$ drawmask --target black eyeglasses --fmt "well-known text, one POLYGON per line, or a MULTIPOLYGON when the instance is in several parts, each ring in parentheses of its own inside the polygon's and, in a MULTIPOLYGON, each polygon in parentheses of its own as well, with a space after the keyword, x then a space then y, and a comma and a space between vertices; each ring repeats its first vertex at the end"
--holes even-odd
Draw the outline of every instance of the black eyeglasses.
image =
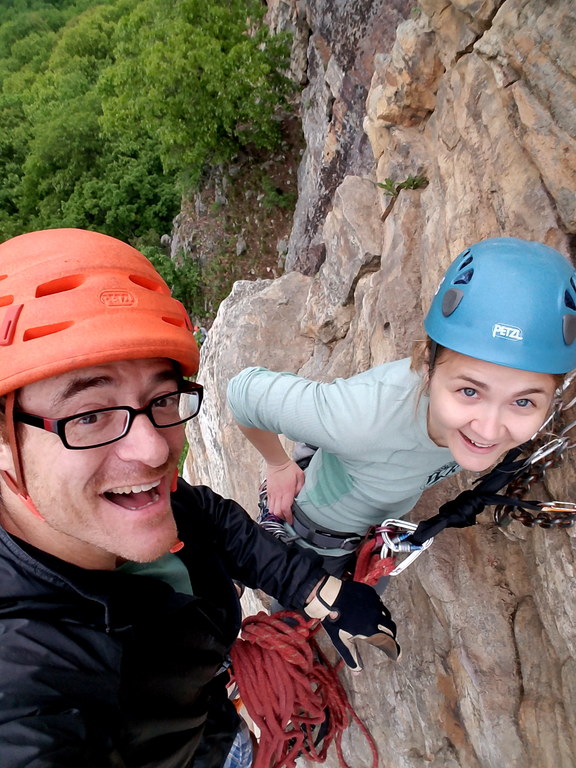
POLYGON ((150 401, 145 407, 138 409, 127 406, 120 406, 84 412, 69 417, 58 419, 45 418, 20 411, 14 411, 14 420, 57 434, 66 448, 73 450, 79 450, 100 447, 118 441, 128 433, 136 417, 141 414, 145 414, 156 428, 169 428, 186 422, 198 414, 203 399, 203 386, 190 382, 183 382, 179 390, 158 396, 150 401))

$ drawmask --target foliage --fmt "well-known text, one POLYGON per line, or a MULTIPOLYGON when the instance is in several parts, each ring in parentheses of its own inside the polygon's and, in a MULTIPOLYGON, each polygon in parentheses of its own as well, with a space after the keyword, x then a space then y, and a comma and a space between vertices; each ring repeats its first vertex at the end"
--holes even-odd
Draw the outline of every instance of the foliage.
POLYGON ((262 202, 263 206, 266 210, 270 210, 276 207, 287 209, 293 209, 295 205, 297 196, 295 192, 286 192, 276 186, 267 174, 262 176, 261 184, 262 188, 262 202))
POLYGON ((383 183, 377 183, 378 187, 382 188, 385 194, 392 197, 396 197, 402 189, 416 189, 425 187, 428 183, 428 179, 422 175, 413 176, 411 175, 401 182, 396 182, 391 178, 387 177, 383 183))
POLYGON ((154 0, 141 0, 131 13, 122 17, 116 31, 115 62, 102 77, 100 85, 103 98, 103 130, 123 143, 132 145, 141 131, 156 140, 165 172, 175 172, 190 183, 198 182, 205 166, 229 160, 242 146, 274 147, 279 138, 279 127, 275 117, 277 107, 288 93, 289 82, 278 69, 288 64, 288 49, 284 36, 271 37, 261 21, 264 8, 257 0, 230 0, 208 3, 203 0, 170 0, 160 5, 154 0), (247 16, 251 27, 246 28, 247 16))
MULTIPOLYGON (((0 240, 31 229, 58 226, 77 226, 102 231, 131 242, 158 242, 159 234, 169 229, 184 189, 198 183, 206 166, 228 160, 240 151, 250 152, 252 147, 272 148, 280 135, 277 114, 289 91, 289 82, 280 71, 287 64, 288 48, 284 36, 271 37, 262 21, 263 5, 255 0, 149 0, 0 0, 0 120, 3 127, 0 141, 0 240)), ((155 255, 187 306, 198 304, 199 267, 176 266, 155 255)))
POLYGON ((185 259, 181 258, 178 262, 172 259, 160 248, 156 246, 137 244, 140 250, 153 264, 172 291, 172 295, 186 306, 192 316, 204 316, 203 297, 203 287, 201 271, 197 262, 191 259, 185 259))

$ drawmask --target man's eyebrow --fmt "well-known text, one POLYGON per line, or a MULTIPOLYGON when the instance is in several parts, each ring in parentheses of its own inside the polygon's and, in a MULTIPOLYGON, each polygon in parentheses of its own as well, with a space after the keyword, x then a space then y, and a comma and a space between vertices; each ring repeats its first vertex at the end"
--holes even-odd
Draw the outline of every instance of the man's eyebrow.
MULTIPOLYGON (((51 403, 52 407, 56 407, 64 403, 79 394, 91 389, 114 385, 114 377, 106 375, 98 376, 79 376, 70 381, 63 391, 55 395, 51 403)), ((178 374, 174 369, 166 369, 154 375, 152 384, 161 383, 172 381, 178 382, 181 377, 178 374)))
POLYGON ((110 376, 79 376, 68 383, 64 390, 56 394, 53 399, 51 405, 56 406, 63 404, 68 400, 85 391, 91 389, 110 385, 114 382, 110 376))

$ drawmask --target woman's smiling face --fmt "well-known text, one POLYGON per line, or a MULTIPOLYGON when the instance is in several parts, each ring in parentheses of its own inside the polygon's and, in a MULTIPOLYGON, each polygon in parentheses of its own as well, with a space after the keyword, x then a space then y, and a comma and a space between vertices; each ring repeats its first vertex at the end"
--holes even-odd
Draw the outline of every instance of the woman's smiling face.
POLYGON ((506 452, 530 439, 544 422, 549 412, 557 383, 552 375, 515 369, 479 360, 448 350, 443 350, 435 363, 429 384, 428 432, 431 439, 438 445, 448 448, 457 462, 465 469, 481 472, 489 468, 506 452))

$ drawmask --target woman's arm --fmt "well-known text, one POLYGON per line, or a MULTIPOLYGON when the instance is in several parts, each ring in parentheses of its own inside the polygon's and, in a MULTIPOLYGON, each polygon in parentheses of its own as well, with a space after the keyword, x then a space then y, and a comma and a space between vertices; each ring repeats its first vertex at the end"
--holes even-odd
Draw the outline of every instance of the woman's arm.
POLYGON ((263 457, 266 463, 266 471, 268 506, 271 513, 291 523, 292 519, 291 507, 294 500, 304 484, 305 476, 302 470, 288 455, 284 449, 277 434, 253 427, 248 427, 238 424, 239 428, 244 435, 263 457))

